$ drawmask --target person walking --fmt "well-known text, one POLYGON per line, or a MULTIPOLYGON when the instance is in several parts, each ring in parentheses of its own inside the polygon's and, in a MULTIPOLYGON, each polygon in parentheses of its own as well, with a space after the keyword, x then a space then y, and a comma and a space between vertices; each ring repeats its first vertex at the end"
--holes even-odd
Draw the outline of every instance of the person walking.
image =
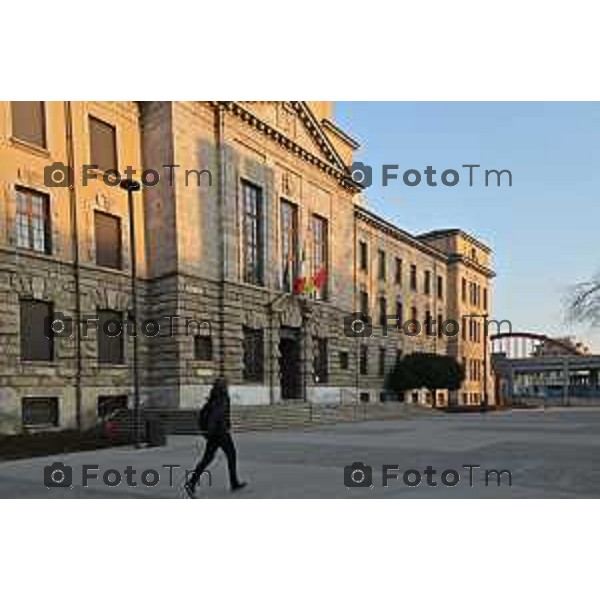
POLYGON ((191 498, 195 498, 195 488, 203 472, 213 460, 218 449, 222 449, 226 456, 228 467, 231 491, 235 492, 244 488, 247 484, 238 480, 236 449, 230 432, 231 428, 230 413, 230 399, 226 379, 218 378, 213 384, 207 400, 200 412, 200 427, 202 435, 206 437, 206 443, 203 456, 197 464, 194 470, 184 486, 186 492, 191 498))

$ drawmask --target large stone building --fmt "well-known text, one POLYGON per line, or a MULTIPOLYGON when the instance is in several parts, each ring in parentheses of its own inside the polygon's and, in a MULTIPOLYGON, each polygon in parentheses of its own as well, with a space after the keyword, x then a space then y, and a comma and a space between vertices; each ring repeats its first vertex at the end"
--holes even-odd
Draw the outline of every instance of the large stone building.
MULTIPOLYGON (((229 378, 233 403, 326 402, 380 401, 385 374, 401 353, 424 350, 453 354, 466 364, 468 377, 461 391, 439 400, 473 404, 483 401, 485 344, 482 320, 465 315, 489 313, 491 296, 490 248, 460 230, 443 230, 415 237, 369 211, 349 170, 357 143, 332 121, 332 102, 2 102, 0 106, 0 423, 4 432, 34 426, 86 427, 112 408, 131 403, 133 339, 132 334, 132 256, 136 256, 138 312, 137 324, 139 389, 144 405, 182 407, 198 405, 216 374, 229 378), (457 319, 462 330, 452 337, 426 331, 428 319, 457 319), (112 170, 142 181, 142 190, 134 195, 134 215, 129 214, 128 197, 112 170), (372 337, 353 336, 353 314, 362 311, 373 317, 372 337), (389 321, 382 327, 382 313, 424 323, 418 336, 389 321), (114 335, 116 323, 124 323, 122 335, 114 335), (302 294, 292 288, 304 280, 302 294), (136 242, 132 253, 130 222, 136 242)), ((428 402, 427 393, 415 390, 405 400, 428 402)))

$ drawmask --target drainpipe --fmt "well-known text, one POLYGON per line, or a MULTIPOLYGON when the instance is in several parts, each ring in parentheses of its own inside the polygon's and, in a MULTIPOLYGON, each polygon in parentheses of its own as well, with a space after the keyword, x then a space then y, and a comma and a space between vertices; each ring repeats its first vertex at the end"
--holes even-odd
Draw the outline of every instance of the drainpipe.
MULTIPOLYGON (((357 273, 358 269, 357 264, 357 241, 357 222, 354 203, 352 207, 353 227, 353 249, 352 253, 353 261, 353 281, 352 304, 352 309, 353 313, 357 312, 358 308, 356 300, 358 291, 357 287, 358 283, 357 273)), ((356 396, 355 401, 357 405, 360 400, 360 345, 359 340, 361 339, 355 336, 355 382, 356 396)))
POLYGON ((222 378, 225 373, 225 350, 224 346, 225 338, 225 317, 224 313, 225 291, 226 259, 225 220, 225 160, 224 107, 219 103, 216 108, 217 133, 218 155, 218 203, 219 209, 218 214, 219 226, 219 263, 220 267, 219 288, 219 295, 218 310, 221 312, 219 322, 219 373, 222 378))
POLYGON ((73 139, 73 122, 71 101, 64 101, 64 107, 66 130, 66 144, 67 164, 74 179, 69 184, 70 215, 73 231, 71 238, 72 244, 72 252, 74 267, 75 297, 75 324, 74 331, 76 351, 75 393, 76 425, 78 430, 82 430, 82 359, 81 336, 81 304, 80 275, 79 232, 77 197, 75 183, 74 146, 73 139))

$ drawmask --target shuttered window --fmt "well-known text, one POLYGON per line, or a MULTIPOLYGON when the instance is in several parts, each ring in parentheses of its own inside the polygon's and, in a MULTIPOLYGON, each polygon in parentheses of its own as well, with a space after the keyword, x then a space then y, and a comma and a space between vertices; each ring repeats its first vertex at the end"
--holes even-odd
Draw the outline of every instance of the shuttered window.
POLYGON ((54 358, 54 345, 50 327, 53 314, 53 308, 51 303, 36 300, 26 299, 20 300, 20 326, 21 348, 21 359, 25 361, 52 361, 54 358))
POLYGON ((12 113, 12 133, 15 138, 43 148, 47 148, 44 102, 38 101, 14 101, 11 103, 12 113))
POLYGON ((95 211, 95 230, 96 252, 96 261, 97 265, 122 270, 121 227, 121 218, 99 211, 95 211))
POLYGON ((91 116, 89 118, 90 144, 90 159, 92 165, 98 165, 100 170, 105 171, 112 169, 118 169, 116 138, 116 132, 115 127, 91 116))
POLYGON ((126 329, 123 321, 123 317, 120 312, 109 310, 98 310, 98 317, 97 345, 98 357, 98 362, 104 364, 124 364, 124 341, 126 329))

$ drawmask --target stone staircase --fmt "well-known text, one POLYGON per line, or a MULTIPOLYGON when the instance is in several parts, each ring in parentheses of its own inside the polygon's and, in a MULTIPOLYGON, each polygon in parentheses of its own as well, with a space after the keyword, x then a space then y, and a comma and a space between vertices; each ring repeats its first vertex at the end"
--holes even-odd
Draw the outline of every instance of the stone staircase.
MULTIPOLYGON (((401 403, 392 402, 377 404, 347 404, 325 405, 301 404, 283 404, 260 406, 232 406, 231 411, 232 429, 236 431, 268 430, 292 428, 307 428, 312 426, 378 420, 389 420, 410 418, 420 415, 431 415, 436 413, 427 408, 401 403)), ((149 417, 159 419, 164 425, 167 434, 198 434, 198 411, 189 409, 146 409, 145 414, 149 417)))

